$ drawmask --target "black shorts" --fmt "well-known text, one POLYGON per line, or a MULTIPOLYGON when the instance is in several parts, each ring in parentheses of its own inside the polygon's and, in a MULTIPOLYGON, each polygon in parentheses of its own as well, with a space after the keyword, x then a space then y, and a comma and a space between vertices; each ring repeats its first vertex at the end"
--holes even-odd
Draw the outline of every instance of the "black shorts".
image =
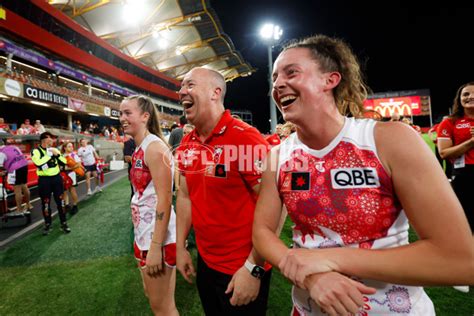
POLYGON ((474 165, 471 164, 461 169, 454 169, 455 176, 453 181, 451 182, 454 190, 463 208, 467 218, 472 231, 474 232, 474 197, 472 188, 472 184, 474 177, 474 165))
POLYGON ((15 184, 13 185, 20 185, 27 184, 28 167, 26 166, 20 168, 15 171, 15 184))
POLYGON ((233 293, 225 294, 228 285, 232 278, 232 275, 228 275, 212 269, 206 264, 198 253, 197 275, 196 282, 204 312, 207 316, 212 315, 241 316, 239 315, 254 316, 265 316, 267 307, 271 275, 271 270, 267 271, 261 281, 259 293, 255 301, 243 306, 232 306, 229 301, 233 293))
POLYGON ((97 172, 97 166, 98 165, 94 164, 89 166, 83 166, 85 167, 85 171, 88 172, 97 172))

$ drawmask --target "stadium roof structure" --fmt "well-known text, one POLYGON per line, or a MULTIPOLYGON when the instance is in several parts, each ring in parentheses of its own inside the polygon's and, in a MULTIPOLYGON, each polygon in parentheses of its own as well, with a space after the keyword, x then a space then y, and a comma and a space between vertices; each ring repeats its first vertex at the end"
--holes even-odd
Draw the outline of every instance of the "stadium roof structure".
POLYGON ((140 62, 180 81, 191 68, 199 66, 208 68, 218 71, 229 81, 239 77, 245 77, 256 71, 241 55, 235 48, 230 38, 224 33, 216 13, 210 6, 210 0, 48 0, 49 3, 70 17, 85 28, 140 62))

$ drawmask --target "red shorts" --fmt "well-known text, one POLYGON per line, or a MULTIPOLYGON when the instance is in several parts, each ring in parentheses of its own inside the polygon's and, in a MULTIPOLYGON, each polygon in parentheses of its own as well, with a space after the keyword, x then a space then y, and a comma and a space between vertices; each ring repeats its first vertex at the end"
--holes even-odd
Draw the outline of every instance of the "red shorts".
MULTIPOLYGON (((164 261, 167 266, 173 269, 176 265, 176 243, 172 243, 164 246, 163 250, 164 256, 164 261)), ((134 241, 134 253, 135 257, 138 262, 140 268, 146 266, 146 258, 148 251, 141 251, 138 247, 136 243, 134 241)))

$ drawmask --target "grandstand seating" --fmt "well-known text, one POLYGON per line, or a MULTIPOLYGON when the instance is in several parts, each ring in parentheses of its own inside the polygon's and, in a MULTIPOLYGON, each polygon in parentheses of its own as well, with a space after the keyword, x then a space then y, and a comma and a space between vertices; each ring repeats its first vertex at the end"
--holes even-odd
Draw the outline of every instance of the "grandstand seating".
MULTIPOLYGON (((22 72, 14 71, 8 72, 4 69, 0 74, 0 76, 13 79, 33 86, 37 88, 50 91, 59 94, 66 95, 70 97, 79 99, 88 102, 107 106, 118 111, 120 104, 120 98, 112 96, 105 96, 105 93, 101 93, 101 96, 94 95, 90 95, 86 92, 76 88, 70 87, 59 86, 55 84, 50 80, 33 76, 30 74, 26 74, 22 72)), ((179 122, 179 116, 161 112, 160 114, 163 126, 165 127, 171 126, 175 122, 179 122)))

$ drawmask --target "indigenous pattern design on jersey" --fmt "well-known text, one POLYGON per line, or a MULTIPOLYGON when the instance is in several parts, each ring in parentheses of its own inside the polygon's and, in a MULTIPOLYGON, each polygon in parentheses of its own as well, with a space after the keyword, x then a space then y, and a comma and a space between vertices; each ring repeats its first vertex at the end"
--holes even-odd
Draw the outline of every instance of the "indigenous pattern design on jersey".
MULTIPOLYGON (((344 127, 335 139, 326 147, 320 150, 311 149, 301 142, 295 132, 280 145, 278 172, 278 188, 282 199, 294 224, 293 231, 294 247, 311 249, 335 247, 356 247, 368 249, 376 249, 397 247, 408 243, 408 221, 395 194, 391 179, 386 172, 377 155, 373 131, 376 121, 346 118, 344 127)), ((370 280, 357 280, 365 284, 377 288, 377 294, 366 296, 364 308, 356 315, 435 315, 432 303, 421 287, 403 286, 370 280)), ((292 292, 294 306, 299 315, 324 315, 320 308, 311 300, 307 291, 294 287, 292 292)))
MULTIPOLYGON (((157 141, 162 142, 160 138, 155 135, 150 134, 142 141, 141 145, 136 148, 132 158, 132 167, 130 173, 130 177, 134 192, 131 202, 132 220, 134 225, 135 241, 139 249, 144 251, 149 249, 154 230, 157 200, 157 195, 153 183, 151 173, 145 162, 145 156, 146 150, 150 143, 157 141)), ((164 242, 164 245, 176 242, 176 216, 172 207, 169 222, 167 235, 164 242)), ((172 156, 169 161, 173 161, 172 156)))

